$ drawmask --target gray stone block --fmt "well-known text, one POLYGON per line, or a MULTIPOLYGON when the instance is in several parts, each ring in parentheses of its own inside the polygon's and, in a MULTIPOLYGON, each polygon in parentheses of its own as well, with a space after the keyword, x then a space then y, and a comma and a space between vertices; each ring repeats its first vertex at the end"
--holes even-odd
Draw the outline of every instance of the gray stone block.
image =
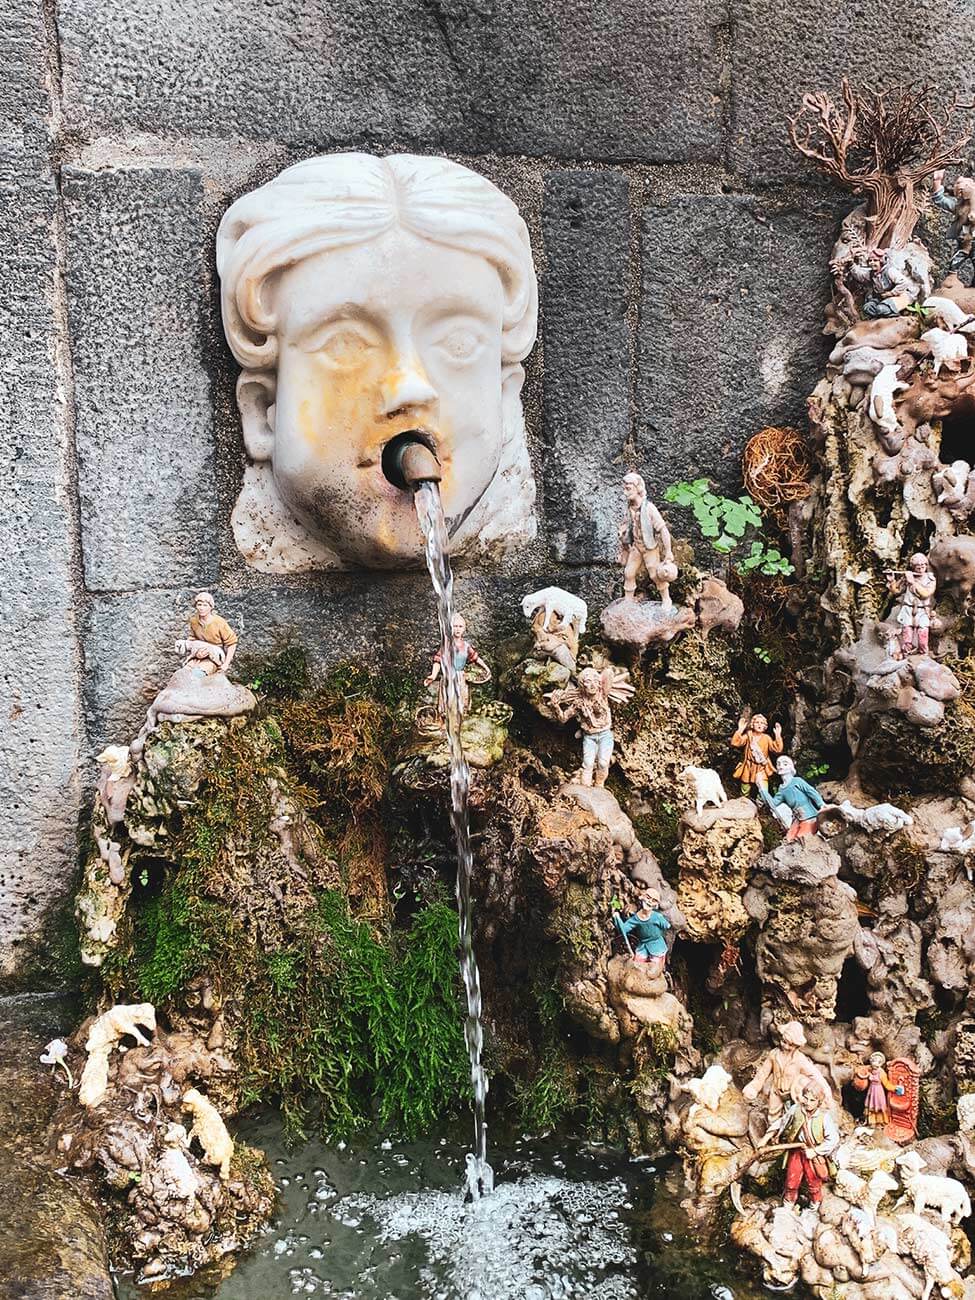
POLYGON ((0 980, 10 976, 26 961, 47 910, 67 894, 73 881, 79 799, 79 705, 74 635, 73 508, 70 493, 70 452, 57 359, 60 347, 55 316, 56 280, 54 233, 56 190, 43 155, 11 143, 0 145, 0 274, 5 288, 0 300, 0 347, 4 360, 0 389, 0 495, 4 504, 0 519, 0 663, 4 710, 0 739, 0 980))
POLYGON ((881 87, 930 80, 970 101, 970 89, 975 80, 975 49, 971 0, 866 0, 840 7, 828 0, 786 0, 771 11, 766 0, 731 0, 732 72, 730 161, 733 169, 753 183, 814 175, 814 167, 790 146, 786 121, 799 107, 804 92, 826 90, 838 98, 842 76, 849 75, 855 84, 881 87))
POLYGON ((615 172, 558 172, 547 178, 543 222, 546 267, 542 289, 544 312, 544 452, 542 473, 549 542, 557 559, 571 562, 606 561, 614 557, 620 508, 621 459, 630 435, 632 347, 626 318, 630 248, 629 184, 625 176, 615 172))
POLYGON ((707 475, 729 493, 740 491, 740 453, 749 437, 767 424, 790 424, 805 428, 805 399, 818 379, 828 349, 821 333, 823 307, 829 291, 827 258, 834 230, 830 214, 814 215, 803 209, 778 209, 749 197, 687 196, 663 208, 648 208, 643 215, 641 308, 638 335, 638 413, 636 437, 644 474, 657 500, 669 483, 707 475))
POLYGON ((48 58, 43 6, 36 0, 11 0, 4 8, 2 44, 4 52, 4 73, 0 81, 0 135, 19 136, 23 135, 40 137, 44 131, 50 105, 48 87, 48 58))
POLYGON ((113 0, 64 0, 58 11, 67 120, 73 129, 90 136, 131 131, 272 140, 307 148, 396 146, 417 149, 652 160, 719 157, 725 9, 720 0, 689 0, 677 9, 663 0, 509 0, 497 5, 472 5, 463 0, 374 0, 282 0, 244 4, 242 0, 170 0, 164 12, 113 0))
POLYGON ((68 305, 76 390, 78 467, 85 577, 90 590, 116 590, 212 581, 217 567, 216 494, 214 490, 214 443, 206 348, 212 304, 210 274, 212 224, 203 212, 203 186, 199 172, 146 167, 94 173, 66 169, 63 189, 66 209, 68 305))
POLYGON ((553 0, 542 3, 513 0, 491 11, 463 0, 433 0, 453 63, 459 69, 479 125, 478 149, 579 158, 652 161, 717 159, 720 155, 724 7, 713 0, 687 0, 679 8, 659 0, 553 0))

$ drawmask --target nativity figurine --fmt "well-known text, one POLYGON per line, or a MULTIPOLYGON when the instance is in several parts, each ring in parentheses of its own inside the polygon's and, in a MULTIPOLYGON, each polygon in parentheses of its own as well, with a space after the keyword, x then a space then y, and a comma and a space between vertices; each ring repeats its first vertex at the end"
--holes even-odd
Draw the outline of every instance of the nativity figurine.
POLYGON ((194 601, 194 612, 189 621, 189 636, 177 642, 175 648, 177 653, 184 655, 186 664, 192 663, 208 674, 228 670, 236 652, 238 637, 225 619, 216 613, 214 597, 207 591, 198 591, 194 601))
POLYGON ((809 782, 798 776, 793 760, 788 755, 780 755, 776 761, 775 770, 781 782, 775 794, 770 794, 767 785, 758 784, 758 794, 766 805, 782 822, 786 829, 786 840, 790 842, 802 837, 815 834, 818 827, 818 815, 827 806, 819 793, 809 782))
MULTIPOLYGON (((477 685, 490 680, 491 670, 472 644, 466 638, 466 620, 456 613, 452 618, 451 629, 450 654, 453 667, 459 675, 461 714, 467 713, 470 701, 470 688, 467 676, 468 669, 477 669, 477 685)), ((447 716, 448 708, 446 676, 443 670, 443 649, 439 648, 434 655, 431 671, 423 681, 426 688, 437 686, 437 711, 441 725, 447 716)))
POLYGON ((897 598, 895 621, 901 630, 899 643, 895 642, 891 645, 891 658, 906 659, 914 655, 928 656, 932 613, 937 582, 926 555, 919 552, 911 556, 908 570, 887 570, 886 575, 889 588, 897 598))
POLYGON ((176 641, 174 649, 184 660, 154 699, 148 709, 145 723, 128 748, 130 758, 138 762, 143 752, 146 741, 160 723, 193 721, 209 717, 233 718, 256 708, 256 698, 247 687, 233 682, 225 675, 237 650, 238 637, 227 621, 216 612, 213 595, 206 591, 198 591, 194 601, 194 613, 189 617, 188 635, 176 641))
POLYGON ((840 1134, 830 1104, 825 1104, 819 1090, 807 1084, 796 1088, 795 1099, 783 1114, 777 1133, 779 1142, 794 1146, 784 1154, 783 1165, 785 1173, 783 1201, 788 1208, 797 1206, 800 1191, 805 1186, 811 1204, 817 1208, 822 1201, 824 1185, 836 1174, 836 1165, 831 1156, 839 1144, 840 1134))
POLYGON ((882 1052, 872 1052, 868 1058, 867 1064, 858 1068, 854 1073, 853 1084, 859 1090, 865 1092, 864 1107, 864 1119, 869 1128, 884 1128, 890 1121, 890 1107, 888 1101, 888 1094, 904 1095, 904 1087, 893 1083, 886 1072, 886 1058, 882 1052))
POLYGON ((538 657, 552 660, 571 672, 575 672, 580 636, 585 633, 588 614, 586 601, 560 588, 551 586, 528 594, 522 600, 522 613, 530 621, 534 640, 534 652, 538 657))
POLYGON ((767 1096, 767 1114, 770 1127, 780 1119, 790 1099, 796 1096, 800 1087, 806 1087, 813 1091, 823 1105, 831 1108, 834 1104, 830 1085, 818 1066, 800 1050, 807 1044, 803 1027, 795 1020, 782 1025, 780 1032, 780 1045, 767 1053, 751 1081, 741 1091, 746 1101, 754 1103, 764 1092, 767 1096))
POLYGON ((648 499, 644 479, 639 473, 631 472, 624 476, 623 485, 626 508, 626 517, 619 527, 620 549, 620 561, 624 567, 624 600, 635 600, 638 580, 644 573, 658 592, 662 608, 668 610, 672 608, 669 586, 678 576, 677 566, 674 562, 670 532, 657 507, 648 499))
POLYGON ((614 738, 611 702, 620 703, 632 698, 635 688, 629 681, 626 670, 608 667, 601 670, 586 668, 580 673, 576 684, 551 692, 546 698, 559 721, 566 722, 574 718, 579 722, 583 745, 582 765, 575 778, 581 786, 605 786, 614 749, 614 738))
POLYGON ((957 245, 949 265, 949 270, 956 273, 970 287, 975 277, 975 260, 972 255, 975 242, 975 178, 961 176, 957 177, 949 194, 944 184, 945 170, 940 168, 931 175, 932 190, 931 199, 936 206, 950 214, 953 218, 949 234, 957 245))
POLYGON ((654 890, 647 890, 640 897, 637 910, 625 918, 618 912, 613 913, 614 924, 622 935, 627 948, 636 963, 646 964, 648 974, 655 976, 663 973, 668 953, 666 934, 672 927, 670 920, 660 909, 660 894, 654 890))
POLYGON ((752 714, 747 710, 740 716, 736 730, 730 741, 731 747, 745 751, 733 774, 740 783, 742 794, 748 796, 754 783, 760 790, 767 787, 769 778, 775 771, 770 755, 782 755, 784 747, 781 725, 777 722, 771 735, 768 731, 768 718, 762 713, 752 714))

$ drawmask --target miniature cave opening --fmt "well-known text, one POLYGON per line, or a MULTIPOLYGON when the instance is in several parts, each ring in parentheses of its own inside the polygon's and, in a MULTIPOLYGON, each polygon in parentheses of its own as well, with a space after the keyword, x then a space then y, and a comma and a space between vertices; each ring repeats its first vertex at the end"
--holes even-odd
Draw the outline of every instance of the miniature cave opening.
POLYGON ((870 1005, 868 990, 867 974, 858 960, 852 956, 847 958, 843 965, 837 987, 836 1010, 836 1020, 850 1024, 856 1019, 869 1015, 870 1005))
POLYGON ((975 462, 975 396, 966 395, 955 402, 949 414, 943 418, 941 429, 940 458, 943 464, 950 465, 956 461, 975 462))

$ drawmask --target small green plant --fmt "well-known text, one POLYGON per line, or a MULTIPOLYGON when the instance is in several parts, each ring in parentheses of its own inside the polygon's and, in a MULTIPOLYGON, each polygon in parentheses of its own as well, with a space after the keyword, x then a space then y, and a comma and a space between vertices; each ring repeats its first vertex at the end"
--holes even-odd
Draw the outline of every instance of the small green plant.
POLYGON ((755 646, 753 652, 760 662, 766 665, 770 665, 773 661, 773 657, 768 650, 761 646, 755 646))
POLYGON ((921 325, 926 324, 934 314, 933 310, 926 307, 921 302, 916 302, 907 306, 904 310, 905 314, 913 314, 921 325))
POLYGON ((691 510, 703 537, 708 540, 713 550, 723 556, 735 556, 734 565, 739 574, 758 572, 765 576, 788 576, 794 572, 794 566, 778 549, 768 546, 764 539, 747 536, 763 529, 762 513, 748 493, 732 499, 717 494, 706 477, 689 482, 683 481, 669 485, 664 494, 667 501, 691 510), (739 550, 748 542, 746 553, 739 550))
POLYGON ((830 767, 829 763, 814 763, 808 766, 804 773, 804 778, 808 781, 813 781, 828 774, 830 767))
POLYGON ((551 1131, 573 1110, 578 1100, 578 1091, 564 1047, 560 1045, 550 1044, 543 1055, 537 1071, 529 1081, 516 1081, 514 1089, 515 1102, 518 1108, 520 1124, 531 1133, 543 1133, 551 1131))

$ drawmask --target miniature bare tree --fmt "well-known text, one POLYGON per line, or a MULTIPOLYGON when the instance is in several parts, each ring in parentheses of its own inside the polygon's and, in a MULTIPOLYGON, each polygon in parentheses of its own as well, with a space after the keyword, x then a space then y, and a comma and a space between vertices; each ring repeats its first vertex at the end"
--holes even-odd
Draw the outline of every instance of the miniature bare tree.
POLYGON ((920 211, 917 188, 924 179, 947 166, 960 163, 971 132, 954 136, 956 112, 973 107, 959 102, 956 94, 946 103, 939 102, 936 90, 929 84, 898 86, 882 92, 872 89, 855 90, 846 77, 842 83, 842 106, 838 107, 824 91, 805 94, 799 112, 789 120, 789 137, 798 151, 815 162, 821 171, 856 194, 863 194, 869 244, 875 248, 901 248, 910 241, 920 211))

